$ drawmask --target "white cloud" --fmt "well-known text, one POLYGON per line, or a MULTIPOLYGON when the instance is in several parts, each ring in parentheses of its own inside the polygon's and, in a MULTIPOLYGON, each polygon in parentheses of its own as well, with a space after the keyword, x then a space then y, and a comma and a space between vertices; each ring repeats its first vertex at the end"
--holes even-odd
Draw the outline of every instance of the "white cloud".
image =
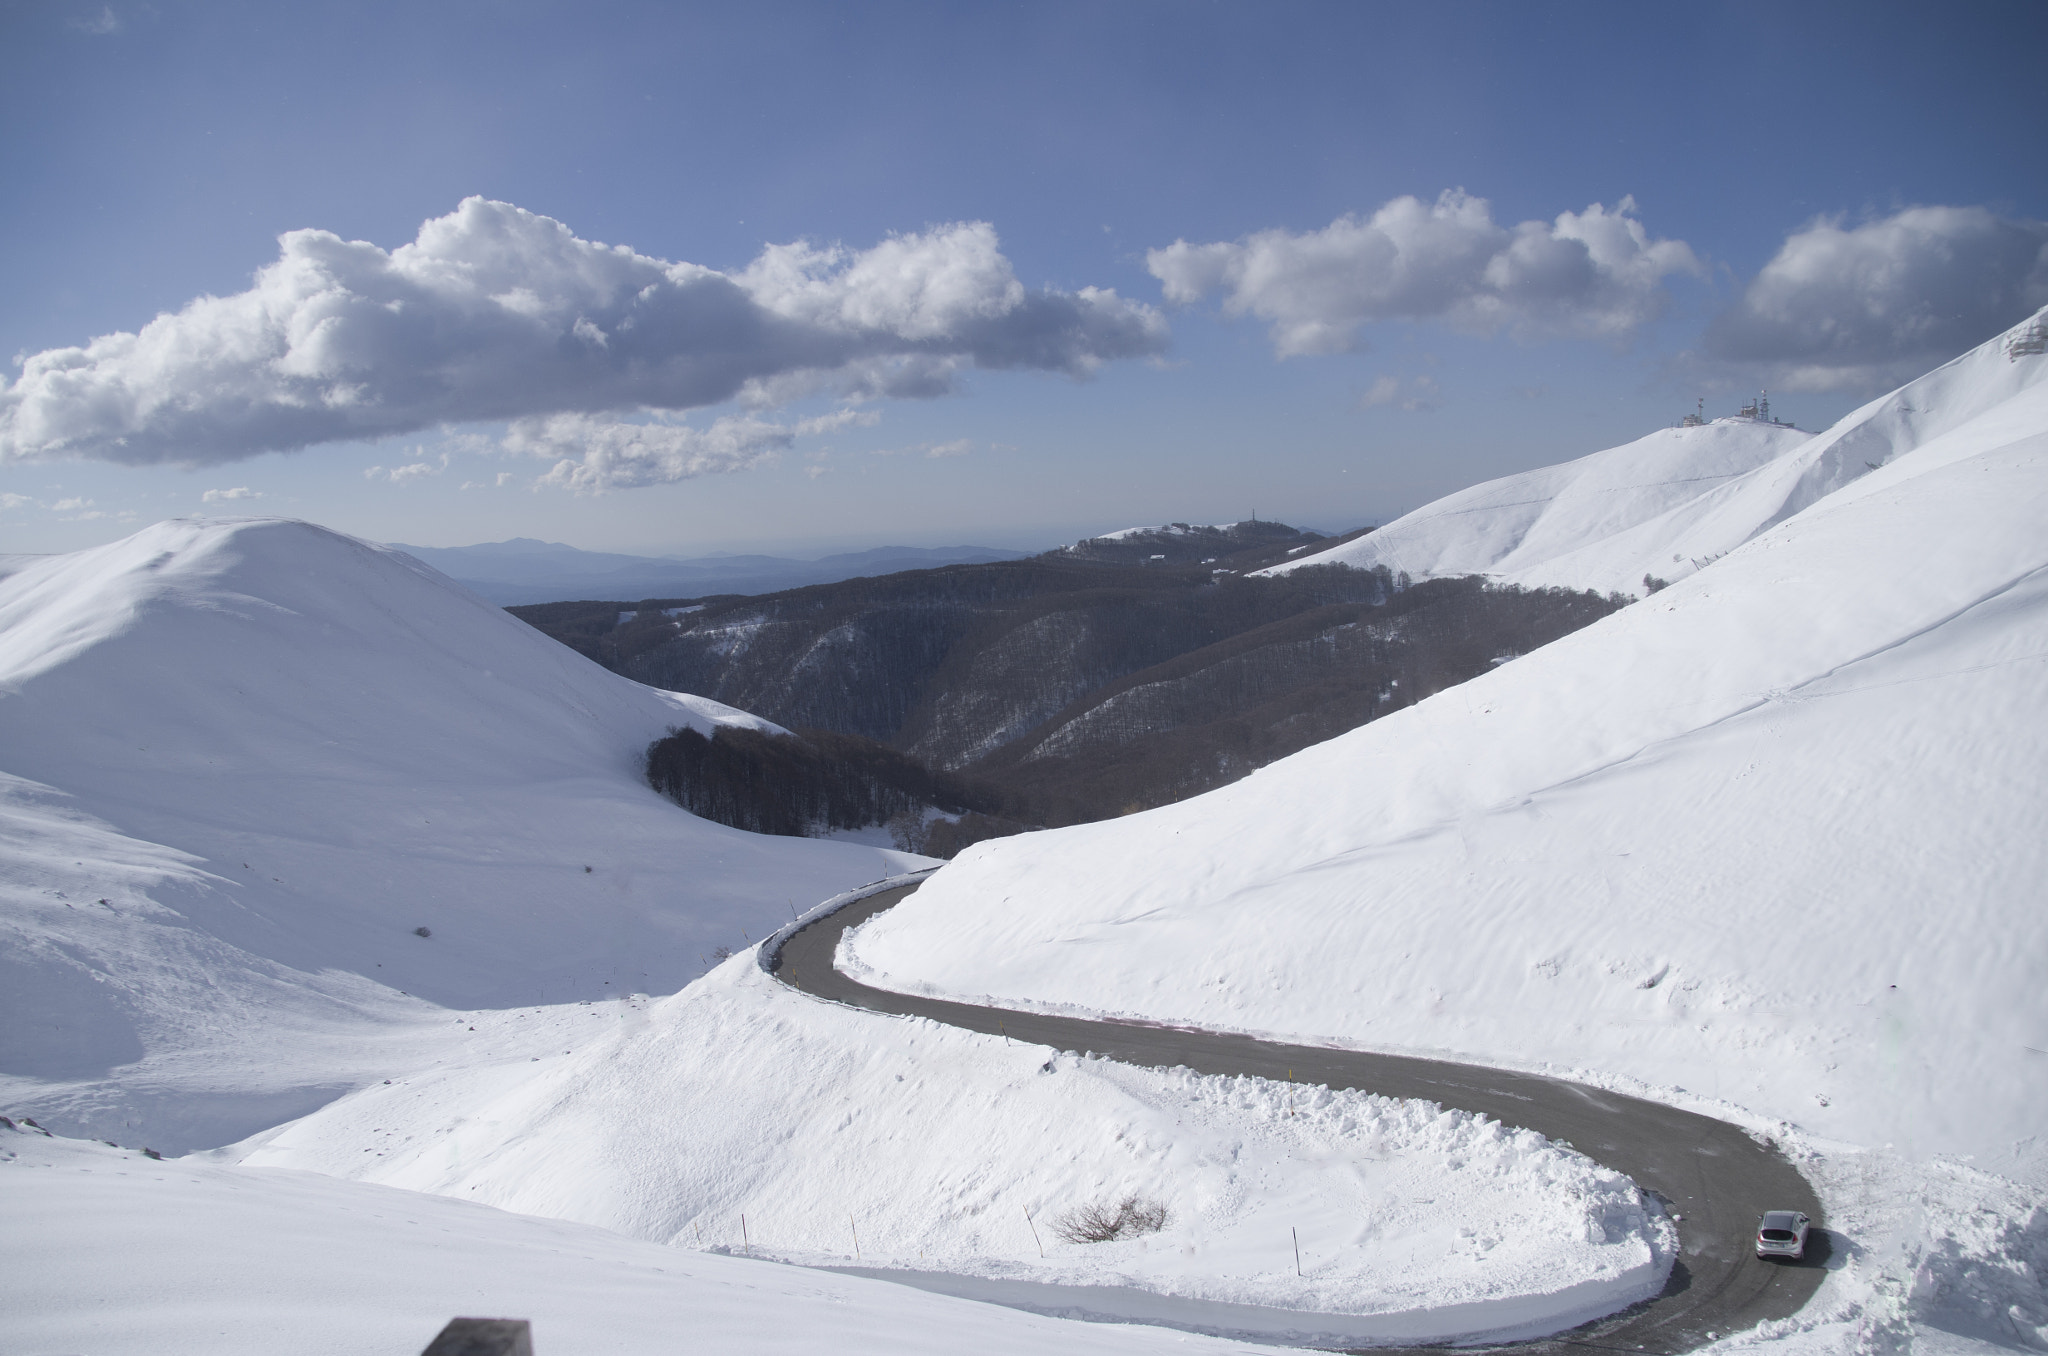
POLYGON ((1529 221, 1510 228, 1494 223, 1488 202, 1460 191, 1445 191, 1433 205, 1407 195, 1390 201, 1367 218, 1344 216, 1318 232, 1267 230, 1235 242, 1193 244, 1183 241, 1147 253, 1147 265, 1172 303, 1187 304, 1220 290, 1226 313, 1266 319, 1280 357, 1354 349, 1360 325, 1391 320, 1441 320, 1461 329, 1485 333, 1507 326, 1520 332, 1591 336, 1619 335, 1656 316, 1668 300, 1661 280, 1672 273, 1699 273, 1702 265, 1684 242, 1649 239, 1626 196, 1613 210, 1594 203, 1582 213, 1565 212, 1549 223, 1529 221))
POLYGON ((57 501, 51 506, 54 512, 75 512, 90 508, 95 502, 91 499, 80 497, 68 497, 57 501))
POLYGON ((248 487, 235 487, 228 489, 209 489, 202 493, 202 503, 212 503, 250 499, 261 499, 263 494, 248 487))
POLYGON ((11 492, 0 492, 0 510, 11 510, 26 505, 30 505, 36 502, 31 497, 11 492))
POLYGON ((1436 410, 1439 385, 1433 377, 1422 375, 1404 381, 1391 375, 1382 375, 1376 379, 1370 388, 1360 397, 1358 404, 1361 409, 1389 406, 1412 412, 1436 410))
MULTIPOLYGON (((383 479, 393 484, 405 484, 428 477, 441 474, 447 470, 451 460, 450 454, 444 451, 437 460, 418 460, 396 467, 372 466, 364 471, 365 478, 369 480, 383 479)), ((415 449, 415 456, 423 455, 423 449, 415 449)))
POLYGON ((110 6, 103 5, 96 15, 72 19, 71 25, 75 30, 94 36, 113 36, 123 31, 124 24, 110 6))
POLYGON ((670 483, 705 475, 738 471, 761 463, 792 444, 799 430, 748 416, 730 416, 716 420, 707 430, 680 424, 625 422, 592 415, 568 413, 515 421, 503 442, 506 451, 558 459, 535 483, 589 493, 670 483))
POLYGON ((891 238, 864 252, 799 244, 771 247, 747 269, 731 275, 579 239, 563 224, 506 204, 471 197, 450 215, 424 222, 415 241, 390 251, 314 229, 280 236, 280 255, 242 294, 201 298, 132 332, 26 356, 19 378, 0 388, 0 461, 71 456, 130 463, 221 464, 269 451, 400 434, 443 424, 707 407, 736 397, 773 403, 819 388, 878 395, 933 395, 949 389, 963 368, 1033 368, 1084 376, 1105 361, 1162 352, 1168 331, 1156 310, 1099 289, 1033 291, 1019 283, 987 223, 954 224, 891 238))
POLYGON ((968 439, 959 439, 937 444, 927 445, 924 449, 924 455, 928 458, 945 458, 966 455, 974 451, 975 443, 968 439))
POLYGON ((1759 368, 1772 385, 1811 390, 1884 388, 1979 344, 2048 303, 2048 222, 2002 218, 1981 207, 1914 207, 1848 230, 1835 220, 1820 220, 1791 235, 1731 308, 1712 323, 1703 346, 1709 359, 1759 368))

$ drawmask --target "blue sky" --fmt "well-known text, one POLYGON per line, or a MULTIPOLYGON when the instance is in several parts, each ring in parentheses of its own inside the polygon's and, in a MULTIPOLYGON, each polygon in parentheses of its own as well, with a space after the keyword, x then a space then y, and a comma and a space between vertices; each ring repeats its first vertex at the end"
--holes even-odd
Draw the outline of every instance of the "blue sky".
POLYGON ((2041 5, 759 4, 740 6, 479 3, 296 5, 0 4, 0 341, 17 360, 0 395, 0 551, 73 550, 179 513, 282 512, 376 539, 446 546, 522 535, 646 553, 974 542, 1031 548, 1137 522, 1268 517, 1334 530, 1379 521, 1472 481, 1605 448, 1769 383, 1777 413, 1818 428, 1889 384, 1967 347, 2048 300, 2048 156, 2034 98, 2048 15, 2041 5))

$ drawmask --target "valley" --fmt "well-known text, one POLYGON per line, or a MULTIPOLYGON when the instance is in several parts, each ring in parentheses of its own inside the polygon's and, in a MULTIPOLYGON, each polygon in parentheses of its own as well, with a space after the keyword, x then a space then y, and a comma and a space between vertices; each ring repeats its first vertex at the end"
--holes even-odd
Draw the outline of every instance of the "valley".
POLYGON ((755 597, 547 606, 560 642, 401 553, 294 519, 169 520, 84 552, 7 560, 0 582, 0 1111, 0 1266, 13 1352, 256 1349, 281 1322, 324 1324, 317 1351, 413 1343, 469 1304, 530 1309, 552 1350, 641 1350, 695 1315, 721 1342, 870 1349, 1243 1349, 1243 1342, 1543 1338, 1664 1293, 1610 1328, 1658 1351, 1991 1354, 2048 1344, 2048 1166, 2041 1144, 2043 700, 2048 696, 2048 361, 2021 326, 1806 436, 1706 424, 1627 444, 1322 547, 1281 524, 1154 528, 1034 560, 960 565, 755 597), (771 753, 796 725, 891 750, 914 802, 938 774, 995 788, 989 819, 1026 807, 1046 829, 962 844, 949 862, 881 841, 749 832, 693 814, 648 784, 648 748, 668 738, 771 753), (1827 1247, 1794 1275, 1728 1251, 1802 1180, 1827 1247), (914 871, 920 886, 844 932, 802 934, 799 914, 914 871), (1760 1163, 1755 1184, 1689 1190, 1660 1152, 1760 1163), (1613 1102, 1662 1118, 1645 1152, 1561 1111, 1613 1102), (1139 1222, 1100 1239, 1047 1229, 1090 1211, 1139 1222), (1115 1314, 1105 1291, 1145 1306, 1143 1323, 1081 1324, 1049 1314, 1115 1314), (1659 556, 1691 565, 1641 597, 1620 588, 1659 556), (1257 1047, 1265 1064, 1211 1065, 1202 1050, 1257 1047), (1102 1300, 1015 1305, 1041 1284, 1102 1300), (1293 1315, 1254 1330, 1214 1305, 1293 1315), (769 975, 759 945, 804 935, 769 975), (253 1284, 223 1285, 189 1239, 253 1284))

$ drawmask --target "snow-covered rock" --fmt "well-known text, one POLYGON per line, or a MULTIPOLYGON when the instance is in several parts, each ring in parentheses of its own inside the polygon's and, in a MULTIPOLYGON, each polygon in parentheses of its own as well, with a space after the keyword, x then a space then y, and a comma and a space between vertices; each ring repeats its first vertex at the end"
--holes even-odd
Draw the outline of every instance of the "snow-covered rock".
POLYGON ((671 726, 761 722, 708 700, 653 690, 612 675, 404 555, 297 521, 165 521, 104 548, 22 562, 0 584, 0 1097, 63 1128, 148 1137, 162 1150, 217 1144, 301 1113, 406 1061, 416 1028, 445 1006, 476 1007, 674 989, 701 970, 714 946, 741 948, 804 902, 901 869, 903 854, 852 845, 758 837, 699 820, 651 792, 640 772, 645 746, 671 726))
POLYGON ((1833 1138, 1917 1154, 1976 1155, 1980 1166, 2038 1181, 2048 1170, 2042 1052, 2048 1049, 2048 911, 2041 908, 2048 844, 2048 356, 2007 353, 2003 337, 1888 396, 1717 494, 1763 532, 1668 590, 1480 678, 1197 799, 1121 820, 977 845, 859 936, 858 959, 894 987, 1243 1029, 1623 1079, 1659 1095, 1708 1097, 1833 1138))

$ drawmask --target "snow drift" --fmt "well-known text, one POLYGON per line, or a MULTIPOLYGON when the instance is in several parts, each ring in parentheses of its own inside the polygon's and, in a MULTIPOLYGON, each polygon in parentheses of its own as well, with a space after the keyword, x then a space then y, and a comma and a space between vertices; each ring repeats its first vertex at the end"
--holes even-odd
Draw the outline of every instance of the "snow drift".
POLYGON ((1274 574, 1310 565, 1383 566, 1419 578, 1478 574, 1525 587, 1557 586, 1641 594, 1646 574, 1666 581, 1686 577, 1743 543, 1903 453, 1943 435, 2036 381, 2034 364, 2006 361, 2007 342, 2037 319, 1855 411, 1818 436, 1752 419, 1725 418, 1700 426, 1660 430, 1623 446, 1474 486, 1432 502, 1357 540, 1271 568, 1274 574))
POLYGON ((161 1150, 220 1143, 297 1114, 405 1061, 435 1003, 474 1008, 680 986, 718 945, 739 949, 804 901, 898 870, 904 855, 852 845, 758 837, 696 819, 652 793, 639 773, 644 747, 671 726, 760 721, 703 699, 659 692, 612 675, 404 556, 299 521, 166 521, 104 548, 22 563, 0 583, 0 957, 0 1089, 10 1104, 59 1126, 151 1140, 161 1150))
POLYGON ((858 937, 857 960, 889 987, 1155 1018, 1568 1071, 1727 1102, 1826 1136, 1920 1154, 1978 1155, 1978 1165, 2037 1179, 2048 1172, 2041 1051, 2048 1050, 2048 915, 2040 908, 2048 841, 2048 359, 1992 342, 1858 412, 1717 496, 1769 530, 1672 588, 1489 674, 1200 798, 1127 819, 977 845, 858 937))

